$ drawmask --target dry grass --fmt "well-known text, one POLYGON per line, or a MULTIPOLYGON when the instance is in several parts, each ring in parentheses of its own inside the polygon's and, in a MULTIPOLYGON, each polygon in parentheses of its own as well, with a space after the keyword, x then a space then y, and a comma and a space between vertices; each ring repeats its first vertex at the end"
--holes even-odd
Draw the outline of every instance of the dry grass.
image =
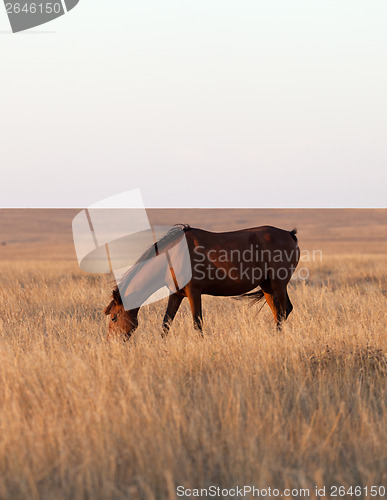
POLYGON ((295 308, 281 335, 275 332, 267 305, 258 316, 255 309, 231 299, 205 298, 205 340, 200 340, 193 331, 188 308, 183 306, 165 343, 159 336, 164 303, 142 309, 140 316, 141 325, 133 343, 105 342, 106 321, 101 312, 108 299, 110 285, 107 279, 82 274, 73 263, 1 263, 0 282, 0 499, 174 499, 174 486, 201 487, 213 484, 225 487, 248 484, 260 487, 311 487, 316 484, 379 485, 387 482, 387 419, 386 396, 387 358, 386 315, 387 306, 386 256, 339 256, 311 265, 309 282, 293 281, 289 292, 295 308))

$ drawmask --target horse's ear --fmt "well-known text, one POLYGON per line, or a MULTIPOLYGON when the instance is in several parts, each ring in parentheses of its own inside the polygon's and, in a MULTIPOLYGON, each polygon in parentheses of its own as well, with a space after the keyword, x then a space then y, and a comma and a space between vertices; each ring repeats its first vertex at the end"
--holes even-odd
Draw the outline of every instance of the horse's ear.
POLYGON ((113 299, 109 304, 104 310, 104 314, 109 316, 111 309, 115 303, 113 299))
POLYGON ((118 289, 114 288, 112 292, 113 301, 118 305, 122 305, 122 302, 120 294, 118 290, 118 289))

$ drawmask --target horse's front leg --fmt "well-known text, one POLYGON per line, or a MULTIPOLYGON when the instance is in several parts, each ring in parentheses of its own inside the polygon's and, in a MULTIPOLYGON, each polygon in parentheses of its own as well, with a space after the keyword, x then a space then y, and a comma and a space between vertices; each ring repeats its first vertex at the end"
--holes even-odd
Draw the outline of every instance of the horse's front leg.
POLYGON ((202 312, 202 306, 201 295, 200 291, 194 290, 187 290, 187 297, 188 297, 192 313, 194 323, 194 327, 200 334, 203 338, 203 332, 202 327, 203 323, 202 312))
POLYGON ((169 296, 168 304, 166 312, 163 321, 162 329, 163 328, 162 338, 164 338, 168 335, 170 328, 171 324, 173 321, 182 301, 184 296, 178 293, 176 293, 169 296))
POLYGON ((137 328, 137 326, 136 326, 132 328, 127 332, 125 332, 123 341, 125 342, 129 341, 136 330, 137 328))

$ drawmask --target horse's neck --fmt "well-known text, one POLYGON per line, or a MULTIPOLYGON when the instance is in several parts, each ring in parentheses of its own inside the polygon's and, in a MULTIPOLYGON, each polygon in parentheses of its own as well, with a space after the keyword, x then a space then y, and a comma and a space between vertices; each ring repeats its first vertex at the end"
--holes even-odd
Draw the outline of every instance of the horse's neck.
POLYGON ((130 309, 139 307, 152 295, 166 284, 165 279, 167 268, 167 260, 160 255, 156 258, 152 258, 144 262, 139 264, 139 268, 127 285, 126 287, 124 278, 122 282, 122 287, 120 287, 120 292, 126 309, 130 309))

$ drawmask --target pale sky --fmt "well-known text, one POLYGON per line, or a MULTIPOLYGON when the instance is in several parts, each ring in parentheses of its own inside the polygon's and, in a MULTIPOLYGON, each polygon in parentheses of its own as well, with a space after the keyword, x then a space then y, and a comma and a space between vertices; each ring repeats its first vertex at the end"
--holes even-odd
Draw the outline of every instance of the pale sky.
POLYGON ((117 1, 81 0, 77 7, 61 18, 24 33, 12 34, 4 8, 0 7, 0 126, 1 162, 0 207, 86 207, 99 200, 130 189, 140 188, 146 207, 387 207, 387 1, 354 0, 165 0, 117 1))

